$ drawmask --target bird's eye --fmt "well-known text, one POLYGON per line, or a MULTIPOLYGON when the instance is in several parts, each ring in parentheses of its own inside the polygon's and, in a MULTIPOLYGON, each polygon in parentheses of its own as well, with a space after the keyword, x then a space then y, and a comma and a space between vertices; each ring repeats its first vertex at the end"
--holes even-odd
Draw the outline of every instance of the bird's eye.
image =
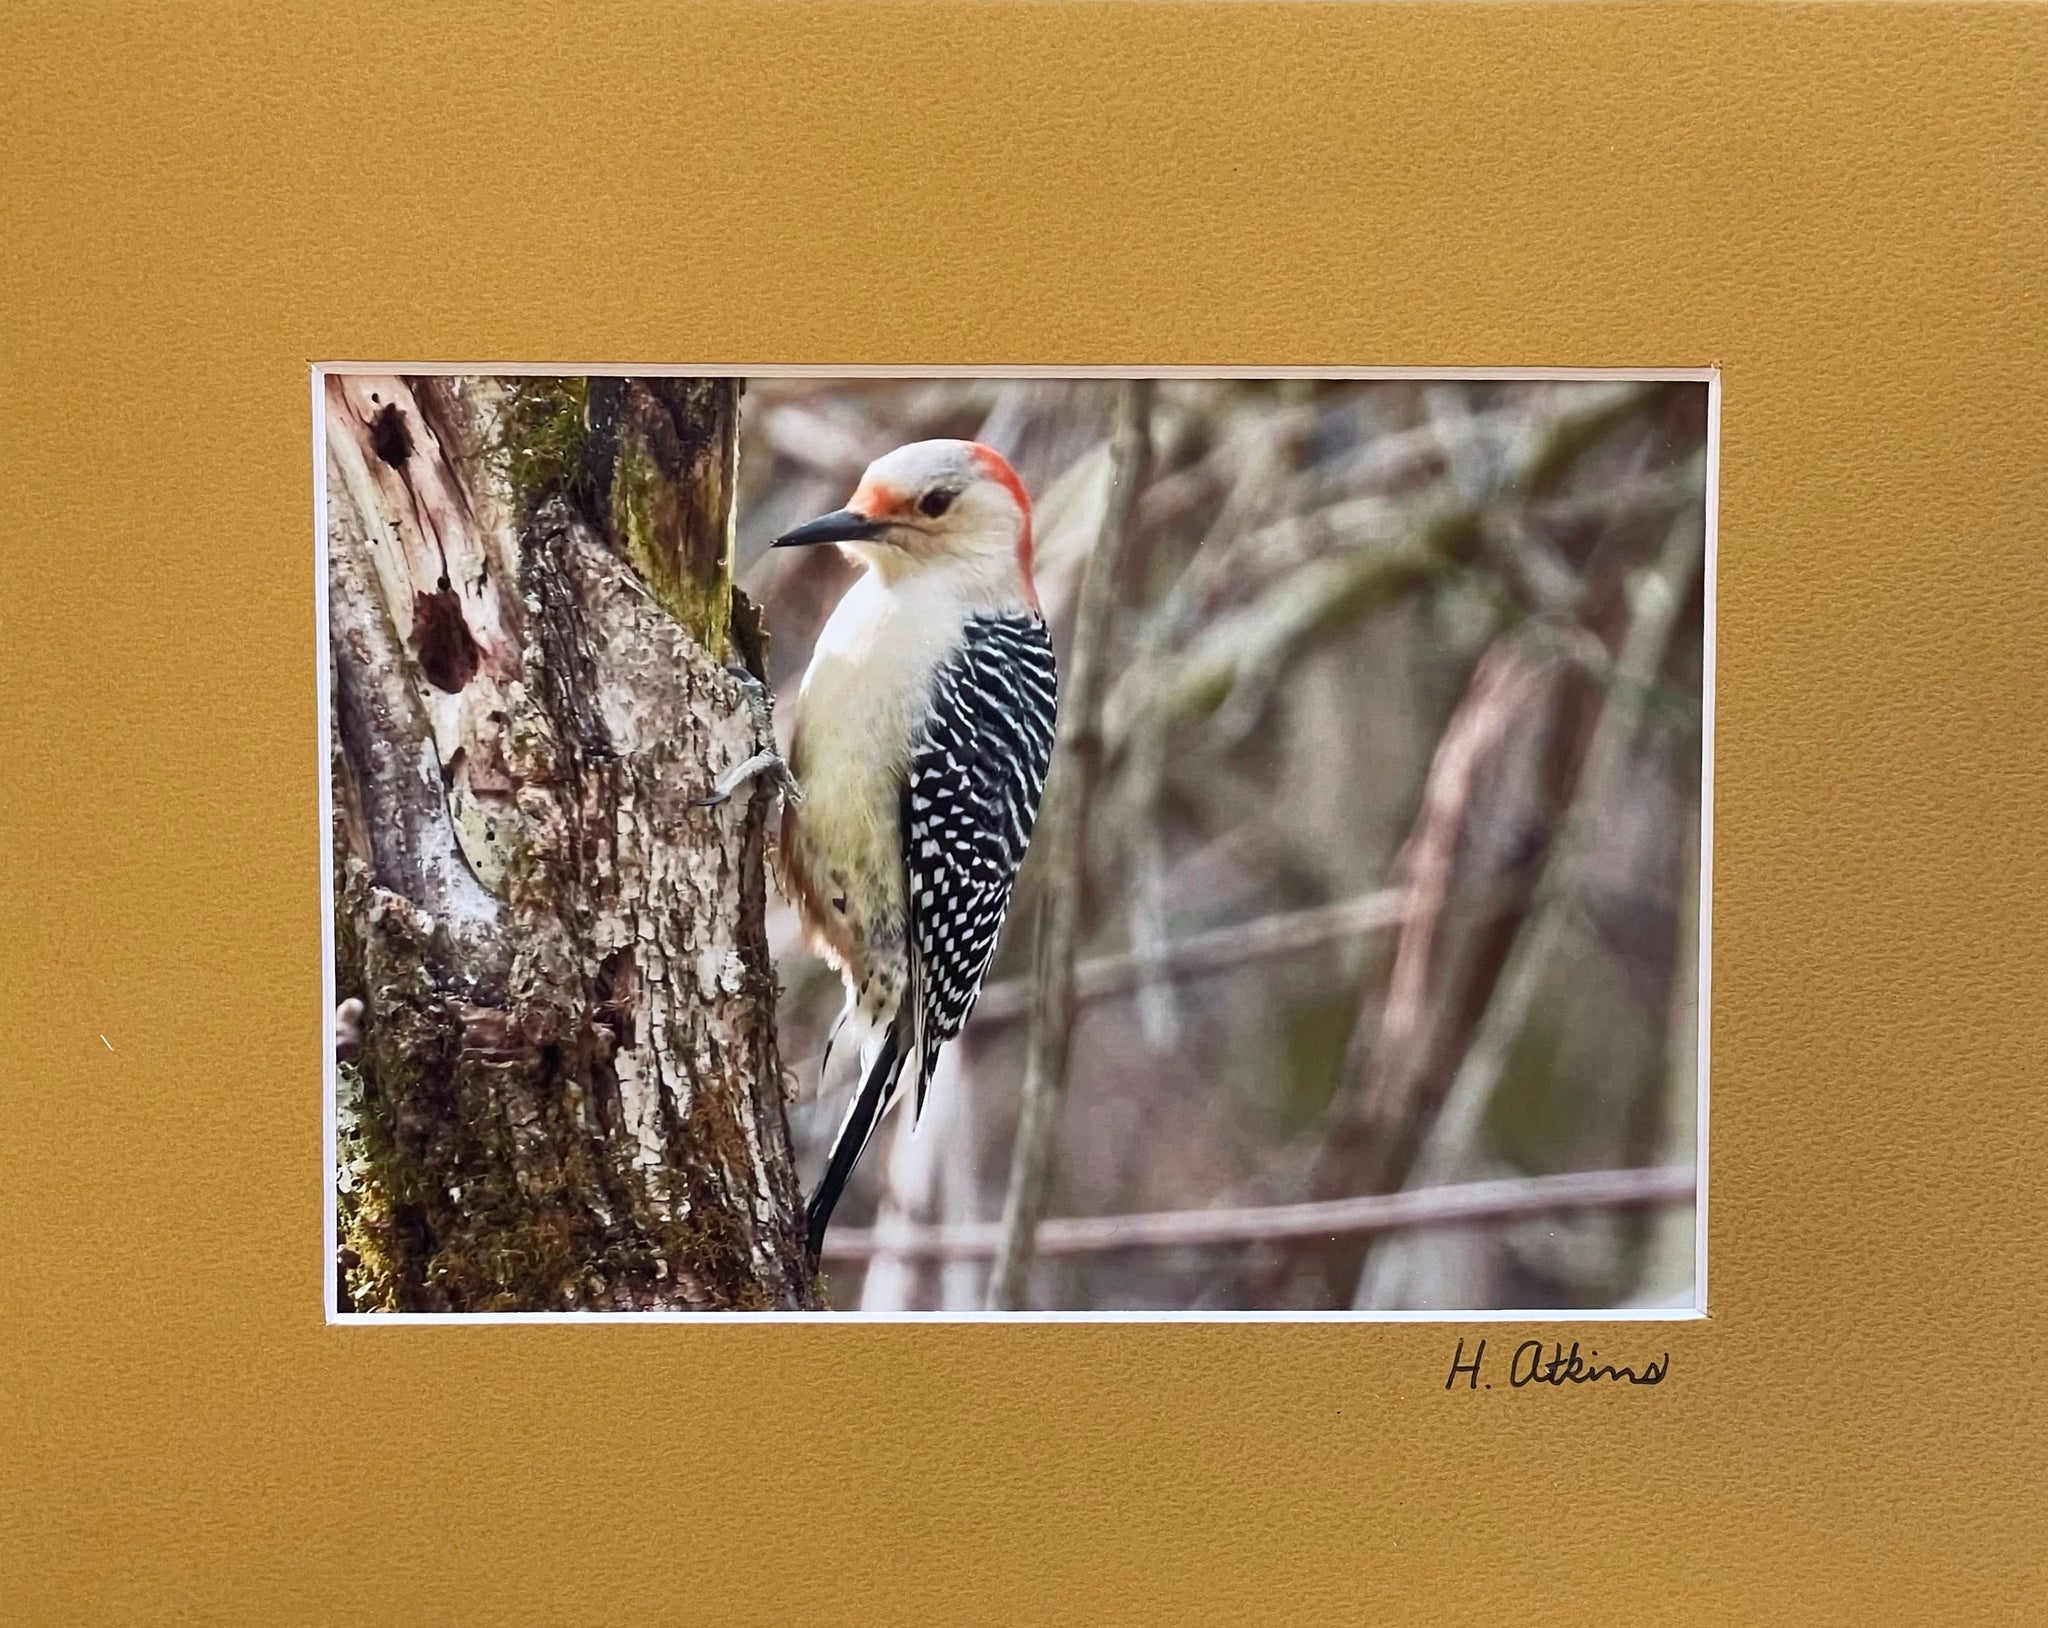
POLYGON ((958 494, 942 488, 926 492, 918 501, 918 508, 926 516, 936 518, 945 514, 958 494))

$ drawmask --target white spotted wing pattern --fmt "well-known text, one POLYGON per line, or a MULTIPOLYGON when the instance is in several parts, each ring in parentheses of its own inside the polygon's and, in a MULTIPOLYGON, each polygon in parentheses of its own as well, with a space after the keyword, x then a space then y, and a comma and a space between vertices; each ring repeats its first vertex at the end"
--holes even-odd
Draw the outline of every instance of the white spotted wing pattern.
POLYGON ((959 1033, 974 1005, 995 951, 1015 878, 1026 852, 1052 756, 1056 723, 1057 675, 1049 633, 1040 617, 1022 614, 983 614, 967 622, 961 647, 935 675, 931 705, 914 750, 903 790, 902 812, 909 932, 910 1063, 917 1080, 915 1106, 920 1112, 939 1048, 959 1033))

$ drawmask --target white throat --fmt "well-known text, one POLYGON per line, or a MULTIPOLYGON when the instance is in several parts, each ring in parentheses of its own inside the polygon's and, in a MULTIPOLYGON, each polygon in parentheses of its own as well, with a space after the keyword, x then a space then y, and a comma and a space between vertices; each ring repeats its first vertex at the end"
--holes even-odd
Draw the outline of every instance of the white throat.
POLYGON ((1014 538, 987 531, 942 554, 878 543, 849 543, 841 546, 883 585, 927 599, 955 598, 967 602, 1006 609, 1028 608, 1014 538))

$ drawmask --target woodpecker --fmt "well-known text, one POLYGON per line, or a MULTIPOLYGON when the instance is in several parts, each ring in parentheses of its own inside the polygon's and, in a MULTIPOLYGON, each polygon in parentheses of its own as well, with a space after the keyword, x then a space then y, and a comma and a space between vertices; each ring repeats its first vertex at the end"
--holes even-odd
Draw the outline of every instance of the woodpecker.
POLYGON ((806 1213, 807 1242, 814 1264, 836 1202, 876 1127, 905 1093, 920 1113, 939 1052, 966 1022, 990 964, 1039 805, 1055 737, 1057 678, 1051 642, 1032 582, 1032 516, 1028 494, 1006 459, 980 443, 933 439, 899 447, 870 465, 846 506, 777 537, 775 547, 836 544, 866 568, 826 622, 799 688, 789 762, 798 795, 785 799, 780 849, 784 881, 814 947, 842 974, 848 998, 833 1037, 851 1016, 863 1032, 860 1082, 806 1213))

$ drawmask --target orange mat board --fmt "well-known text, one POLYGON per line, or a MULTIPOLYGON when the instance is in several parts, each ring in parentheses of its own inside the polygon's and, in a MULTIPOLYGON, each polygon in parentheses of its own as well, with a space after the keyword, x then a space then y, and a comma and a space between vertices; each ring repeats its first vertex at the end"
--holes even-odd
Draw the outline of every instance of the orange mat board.
POLYGON ((2048 473, 2040 421, 2048 11, 2018 5, 820 5, 305 11, 28 4, 0 17, 0 499, 8 885, 0 891, 0 1622, 989 1621, 2034 1622, 2048 1609, 2041 1228, 2042 624, 2048 473), (321 890, 308 365, 344 359, 478 366, 1718 368, 1721 385, 1713 820, 1711 1291, 1705 1320, 1596 1328, 1602 1358, 1669 1361, 1654 1388, 1501 1383, 1518 1347, 1593 1335, 1567 1325, 339 1327, 322 1316, 321 890), (1485 1338, 1487 1391, 1452 1374, 1485 1338))

